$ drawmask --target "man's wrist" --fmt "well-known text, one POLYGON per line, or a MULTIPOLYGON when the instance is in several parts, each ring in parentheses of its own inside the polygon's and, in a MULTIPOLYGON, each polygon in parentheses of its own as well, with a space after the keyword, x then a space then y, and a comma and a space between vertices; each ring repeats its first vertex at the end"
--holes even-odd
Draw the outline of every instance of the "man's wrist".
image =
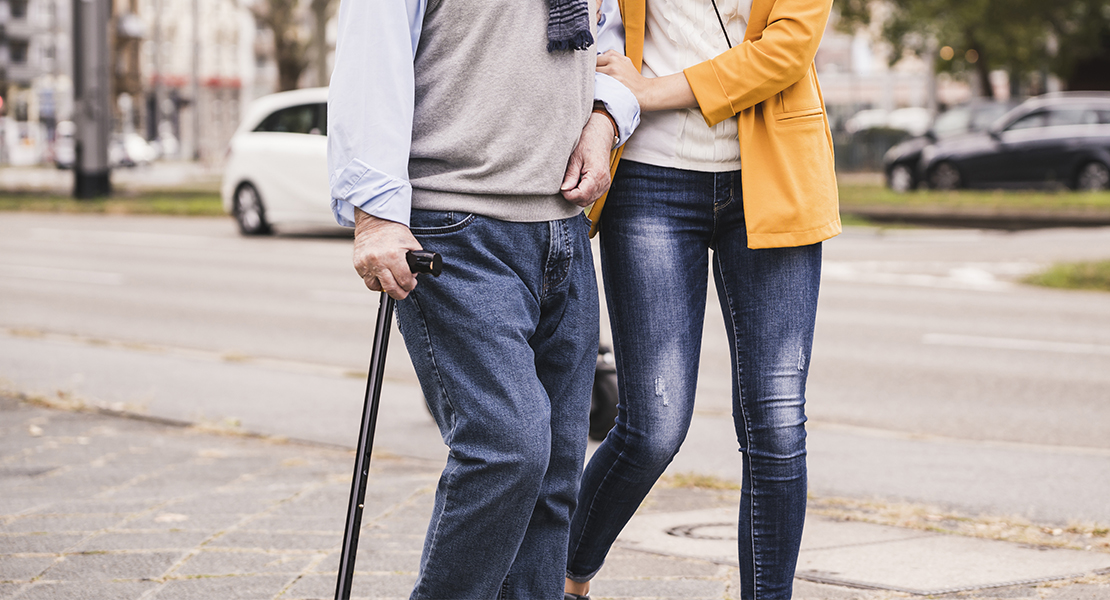
POLYGON ((613 136, 612 148, 616 148, 620 142, 620 131, 614 119, 605 107, 604 103, 595 100, 592 112, 604 116, 609 122, 612 128, 613 136))

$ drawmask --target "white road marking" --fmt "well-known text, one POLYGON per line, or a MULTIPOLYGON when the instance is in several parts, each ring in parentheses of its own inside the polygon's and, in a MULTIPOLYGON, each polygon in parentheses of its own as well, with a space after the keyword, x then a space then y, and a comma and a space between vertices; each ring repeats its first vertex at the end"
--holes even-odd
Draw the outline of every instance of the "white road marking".
POLYGON ((185 248, 197 248, 206 247, 222 238, 202 236, 148 232, 76 230, 44 228, 35 228, 30 231, 31 239, 38 241, 94 243, 116 245, 148 247, 185 248))
POLYGON ((922 343, 929 345, 939 345, 1027 351, 1092 355, 1110 355, 1110 345, 1083 343, 1061 342, 1012 338, 1004 338, 950 334, 929 333, 923 336, 922 343))
POLYGON ((825 261, 822 268, 822 278, 826 281, 854 282, 871 284, 987 291, 1002 291, 1011 289, 1016 285, 1007 279, 1020 277, 1039 270, 1040 264, 1024 262, 983 263, 883 261, 825 261))
POLYGON ((13 278, 30 279, 71 283, 102 285, 122 285, 125 280, 123 275, 119 273, 79 270, 64 269, 45 267, 18 265, 0 265, 0 278, 13 278))

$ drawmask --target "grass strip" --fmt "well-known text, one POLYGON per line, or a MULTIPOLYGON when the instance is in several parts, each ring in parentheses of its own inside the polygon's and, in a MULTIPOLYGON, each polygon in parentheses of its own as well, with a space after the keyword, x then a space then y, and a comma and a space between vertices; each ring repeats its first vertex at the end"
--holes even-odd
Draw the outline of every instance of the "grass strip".
POLYGON ((1105 291, 1110 291, 1110 260, 1073 263, 1063 263, 1055 265, 1043 272, 1027 277, 1024 282, 1031 284, 1054 288, 1105 291))
POLYGON ((1110 191, 1100 192, 1075 192, 1067 190, 968 190, 948 191, 918 190, 906 193, 897 193, 881 185, 841 184, 840 189, 840 200, 843 207, 865 206, 945 207, 1033 209, 1042 210, 1064 209, 1073 210, 1077 209, 1110 214, 1110 191))
POLYGON ((191 216, 221 216, 225 215, 219 194, 211 192, 185 192, 170 191, 144 193, 140 195, 118 195, 106 198, 86 200, 77 200, 70 196, 39 194, 0 193, 0 211, 18 211, 91 214, 191 216))

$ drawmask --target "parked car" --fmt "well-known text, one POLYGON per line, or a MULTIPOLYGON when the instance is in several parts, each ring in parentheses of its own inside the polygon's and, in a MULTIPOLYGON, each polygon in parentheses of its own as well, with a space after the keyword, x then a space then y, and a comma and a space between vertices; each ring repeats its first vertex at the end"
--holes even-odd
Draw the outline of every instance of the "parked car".
POLYGON ((1048 94, 1028 100, 1006 114, 985 131, 941 140, 923 150, 918 175, 934 189, 952 189, 967 187, 1034 186, 1063 184, 1078 190, 1104 190, 1110 188, 1110 93, 1089 92, 1048 94))
MULTIPOLYGON (((140 135, 134 132, 125 134, 111 134, 108 143, 108 155, 109 167, 114 168, 147 165, 158 158, 158 152, 140 135)), ((53 152, 53 159, 57 169, 74 169, 76 158, 76 127, 73 121, 61 121, 56 125, 53 152)))
POLYGON ((76 157, 76 148, 75 141, 76 127, 74 122, 66 120, 58 122, 55 129, 55 138, 53 152, 54 161, 57 168, 62 169, 70 169, 74 168, 76 157))
POLYGON ((330 207, 329 178, 327 168, 327 88, 314 88, 278 93, 262 97, 251 104, 230 142, 221 188, 224 209, 235 218, 242 235, 263 235, 271 233, 275 226, 287 225, 336 226, 330 207))
POLYGON ((123 151, 123 155, 121 166, 143 166, 148 165, 158 158, 158 152, 147 140, 137 133, 132 132, 123 134, 119 137, 119 143, 123 151))
POLYGON ((977 101, 966 104, 955 106, 939 114, 925 133, 902 142, 889 149, 884 156, 883 163, 887 186, 894 191, 903 192, 916 189, 921 182, 918 176, 920 158, 924 148, 944 139, 988 129, 991 124, 1017 104, 1012 102, 984 101, 977 101))

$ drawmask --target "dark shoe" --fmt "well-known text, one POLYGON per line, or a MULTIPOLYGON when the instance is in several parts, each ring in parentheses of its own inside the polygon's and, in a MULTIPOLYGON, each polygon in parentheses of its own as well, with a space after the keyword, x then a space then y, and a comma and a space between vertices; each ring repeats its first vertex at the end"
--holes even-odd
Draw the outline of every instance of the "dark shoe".
POLYGON ((589 595, 579 595, 568 592, 564 592, 564 600, 589 600, 589 595))

